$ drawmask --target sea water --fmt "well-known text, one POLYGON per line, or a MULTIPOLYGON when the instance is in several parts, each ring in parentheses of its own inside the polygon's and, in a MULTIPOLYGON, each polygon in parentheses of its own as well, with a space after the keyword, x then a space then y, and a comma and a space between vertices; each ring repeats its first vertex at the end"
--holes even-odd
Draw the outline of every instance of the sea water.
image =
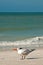
MULTIPOLYGON (((2 44, 2 45, 9 44, 12 45, 12 44, 15 44, 15 42, 17 42, 16 44, 19 43, 19 42, 16 41, 20 41, 20 44, 22 40, 24 42, 24 40, 28 39, 29 40, 31 38, 37 37, 40 36, 40 37, 43 36, 43 12, 0 12, 0 45, 2 44), (11 43, 13 43, 11 44, 11 43), (10 42, 10 43, 9 42, 10 42)), ((28 41, 28 43, 30 42, 28 41)), ((25 44, 26 44, 26 43, 25 44)))

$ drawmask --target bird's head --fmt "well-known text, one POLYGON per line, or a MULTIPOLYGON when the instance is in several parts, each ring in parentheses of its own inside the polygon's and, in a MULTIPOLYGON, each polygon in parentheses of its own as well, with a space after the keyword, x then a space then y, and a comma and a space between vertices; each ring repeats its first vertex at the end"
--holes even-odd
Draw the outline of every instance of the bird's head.
POLYGON ((23 48, 17 48, 17 51, 21 49, 23 48))

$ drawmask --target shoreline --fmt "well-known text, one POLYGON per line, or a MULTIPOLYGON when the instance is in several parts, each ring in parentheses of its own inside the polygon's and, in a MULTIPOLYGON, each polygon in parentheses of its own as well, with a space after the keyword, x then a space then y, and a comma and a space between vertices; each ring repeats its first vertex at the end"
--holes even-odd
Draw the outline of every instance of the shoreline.
POLYGON ((17 42, 13 41, 15 42, 8 41, 10 42, 6 41, 0 41, 0 51, 3 50, 1 51, 6 50, 11 50, 18 47, 27 48, 32 49, 43 48, 43 36, 41 37, 36 37, 29 39, 22 40, 20 41, 15 41, 17 42))

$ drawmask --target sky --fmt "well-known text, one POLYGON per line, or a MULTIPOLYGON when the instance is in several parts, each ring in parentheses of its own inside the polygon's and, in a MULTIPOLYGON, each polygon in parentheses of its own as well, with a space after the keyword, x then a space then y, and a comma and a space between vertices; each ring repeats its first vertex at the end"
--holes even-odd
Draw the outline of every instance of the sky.
POLYGON ((0 12, 43 12, 43 0, 0 0, 0 12))

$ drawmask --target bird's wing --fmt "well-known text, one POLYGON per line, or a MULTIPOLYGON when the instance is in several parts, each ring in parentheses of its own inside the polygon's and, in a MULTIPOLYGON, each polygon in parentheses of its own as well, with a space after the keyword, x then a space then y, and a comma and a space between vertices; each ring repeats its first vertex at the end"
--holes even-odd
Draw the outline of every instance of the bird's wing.
POLYGON ((22 54, 25 55, 29 54, 30 51, 27 49, 26 48, 22 54))
POLYGON ((26 49, 25 50, 22 54, 25 55, 27 55, 36 49, 30 49, 32 50, 26 49))

